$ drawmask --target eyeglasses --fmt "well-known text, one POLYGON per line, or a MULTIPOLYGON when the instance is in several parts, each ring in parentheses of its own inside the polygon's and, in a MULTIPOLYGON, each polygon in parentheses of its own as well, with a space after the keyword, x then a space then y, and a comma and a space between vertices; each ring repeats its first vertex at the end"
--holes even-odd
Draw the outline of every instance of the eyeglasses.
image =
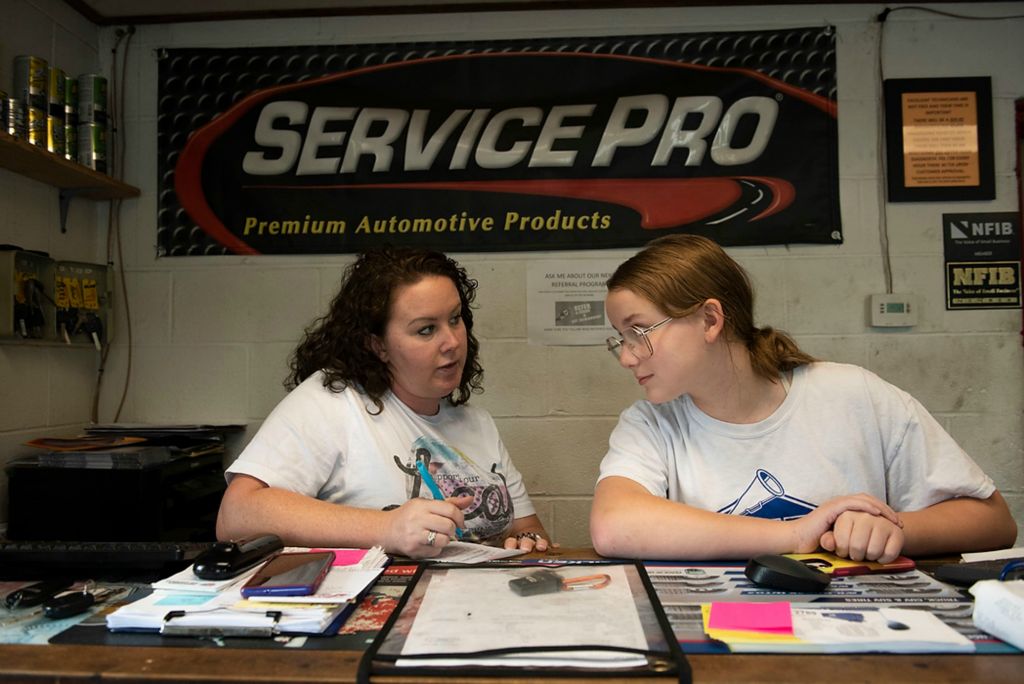
POLYGON ((669 316, 663 320, 643 329, 638 326, 632 326, 623 331, 621 337, 610 337, 606 339, 608 351, 618 359, 621 355, 624 346, 633 356, 640 360, 650 358, 654 352, 653 347, 647 335, 675 318, 669 316))

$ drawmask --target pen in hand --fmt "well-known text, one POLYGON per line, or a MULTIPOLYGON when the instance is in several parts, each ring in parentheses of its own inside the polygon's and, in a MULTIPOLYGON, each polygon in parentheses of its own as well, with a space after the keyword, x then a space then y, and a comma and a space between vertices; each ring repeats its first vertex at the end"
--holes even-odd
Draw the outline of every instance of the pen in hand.
MULTIPOLYGON (((424 482, 436 500, 445 500, 446 498, 422 461, 417 461, 416 466, 424 482)), ((462 530, 456 526, 456 537, 460 539, 463 537, 462 530)))

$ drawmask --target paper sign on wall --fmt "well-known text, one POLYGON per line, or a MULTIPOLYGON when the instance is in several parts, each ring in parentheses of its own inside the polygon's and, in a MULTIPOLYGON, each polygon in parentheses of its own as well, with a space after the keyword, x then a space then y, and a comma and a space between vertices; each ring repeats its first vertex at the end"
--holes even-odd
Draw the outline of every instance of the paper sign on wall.
POLYGON ((600 345, 615 332, 608 322, 604 311, 605 283, 622 260, 589 260, 581 261, 537 262, 528 264, 527 277, 527 301, 528 335, 530 344, 553 345, 600 345))

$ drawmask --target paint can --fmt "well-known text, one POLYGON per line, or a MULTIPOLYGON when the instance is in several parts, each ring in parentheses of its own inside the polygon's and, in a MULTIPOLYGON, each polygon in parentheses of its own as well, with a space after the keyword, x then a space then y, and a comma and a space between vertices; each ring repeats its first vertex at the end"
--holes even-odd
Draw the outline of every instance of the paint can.
POLYGON ((78 161, 78 127, 79 123, 78 110, 78 82, 76 77, 66 76, 65 81, 65 157, 69 160, 78 161))
POLYGON ((4 95, 0 101, 0 121, 2 121, 2 130, 10 135, 20 139, 25 139, 27 135, 24 105, 21 100, 4 95))
POLYGON ((20 55, 14 59, 14 73, 15 97, 24 102, 27 135, 26 139, 31 143, 44 148, 47 148, 47 116, 48 64, 44 59, 29 55, 20 55))
POLYGON ((14 59, 14 97, 22 100, 29 107, 45 109, 47 101, 48 64, 45 59, 29 55, 20 55, 14 59))
POLYGON ((108 118, 107 93, 107 78, 96 74, 83 74, 78 77, 78 87, 79 91, 78 108, 80 124, 93 123, 106 126, 108 118))
POLYGON ((47 119, 46 110, 33 107, 25 107, 26 134, 25 138, 28 142, 41 148, 46 149, 47 145, 47 119))
POLYGON ((97 123, 80 123, 78 130, 78 161, 85 166, 103 173, 107 173, 107 132, 105 126, 97 123))
POLYGON ((65 107, 65 86, 66 74, 63 70, 51 66, 48 71, 47 106, 47 150, 62 157, 66 154, 65 107))

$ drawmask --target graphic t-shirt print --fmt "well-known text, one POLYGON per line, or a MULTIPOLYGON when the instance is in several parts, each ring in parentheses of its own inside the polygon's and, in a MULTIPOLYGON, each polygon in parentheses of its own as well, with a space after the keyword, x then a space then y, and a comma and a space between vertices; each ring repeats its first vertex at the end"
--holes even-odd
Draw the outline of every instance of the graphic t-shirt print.
POLYGON ((412 443, 409 456, 404 462, 397 454, 394 458, 396 465, 409 477, 409 498, 424 497, 431 499, 432 495, 417 466, 421 462, 445 497, 472 496, 474 501, 462 511, 467 525, 462 538, 467 541, 480 541, 502 534, 511 524, 514 517, 514 507, 506 486, 504 474, 497 470, 496 464, 488 471, 483 470, 466 455, 444 443, 428 437, 420 437, 412 443))
POLYGON ((780 520, 789 520, 799 518, 813 511, 818 506, 788 494, 779 479, 764 469, 757 469, 751 481, 738 497, 716 512, 780 520))

